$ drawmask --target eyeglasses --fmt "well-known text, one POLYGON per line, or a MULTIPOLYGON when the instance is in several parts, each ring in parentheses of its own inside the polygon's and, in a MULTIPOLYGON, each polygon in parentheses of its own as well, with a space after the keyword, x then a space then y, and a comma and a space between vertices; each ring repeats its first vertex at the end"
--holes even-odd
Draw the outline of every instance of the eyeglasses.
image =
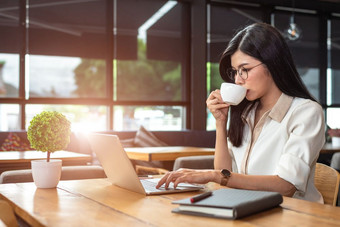
POLYGON ((243 80, 246 80, 248 77, 248 72, 252 69, 263 64, 264 63, 260 63, 260 64, 253 66, 255 67, 249 68, 248 69, 243 67, 243 66, 236 70, 235 68, 228 68, 226 71, 227 76, 228 76, 231 81, 235 82, 237 73, 243 80))

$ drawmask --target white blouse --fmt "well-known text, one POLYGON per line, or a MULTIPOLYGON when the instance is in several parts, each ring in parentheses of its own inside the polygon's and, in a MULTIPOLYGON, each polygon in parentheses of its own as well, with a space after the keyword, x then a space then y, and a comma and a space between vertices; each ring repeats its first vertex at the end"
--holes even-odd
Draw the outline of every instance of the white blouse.
POLYGON ((314 180, 315 166, 319 153, 325 142, 325 127, 323 111, 320 105, 312 100, 300 98, 295 98, 282 94, 274 107, 265 114, 254 127, 255 110, 257 105, 250 109, 244 112, 243 117, 245 122, 243 142, 240 147, 235 147, 229 142, 229 147, 233 162, 233 172, 235 172, 252 175, 277 175, 295 186, 297 190, 293 197, 311 201, 323 203, 323 198, 314 185, 314 180))

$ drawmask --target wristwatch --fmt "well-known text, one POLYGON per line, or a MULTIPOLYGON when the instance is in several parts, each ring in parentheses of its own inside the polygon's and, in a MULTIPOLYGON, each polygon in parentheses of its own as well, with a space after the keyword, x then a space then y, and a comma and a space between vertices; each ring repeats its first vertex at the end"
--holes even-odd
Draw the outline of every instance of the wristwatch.
POLYGON ((231 175, 231 172, 230 171, 226 169, 222 169, 220 172, 221 176, 222 174, 222 178, 220 184, 220 185, 225 186, 226 186, 231 175))

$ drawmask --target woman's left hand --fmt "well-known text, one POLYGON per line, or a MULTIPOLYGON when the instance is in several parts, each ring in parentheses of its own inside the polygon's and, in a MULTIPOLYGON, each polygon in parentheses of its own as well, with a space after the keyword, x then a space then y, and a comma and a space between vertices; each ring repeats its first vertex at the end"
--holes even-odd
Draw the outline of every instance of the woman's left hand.
POLYGON ((166 189, 169 187, 170 182, 174 182, 174 188, 176 188, 179 183, 183 182, 188 183, 192 183, 205 184, 209 182, 215 181, 216 182, 218 181, 219 171, 215 170, 204 170, 184 169, 180 169, 176 171, 172 171, 165 174, 158 183, 156 187, 157 188, 164 184, 166 189))

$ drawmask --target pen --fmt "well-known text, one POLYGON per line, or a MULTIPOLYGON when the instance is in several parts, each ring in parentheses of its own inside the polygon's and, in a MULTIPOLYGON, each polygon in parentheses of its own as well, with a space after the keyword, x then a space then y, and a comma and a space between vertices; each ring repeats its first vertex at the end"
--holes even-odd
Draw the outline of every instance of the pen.
POLYGON ((206 192, 196 196, 190 198, 191 203, 197 202, 208 197, 212 195, 212 191, 208 191, 210 192, 206 192))

